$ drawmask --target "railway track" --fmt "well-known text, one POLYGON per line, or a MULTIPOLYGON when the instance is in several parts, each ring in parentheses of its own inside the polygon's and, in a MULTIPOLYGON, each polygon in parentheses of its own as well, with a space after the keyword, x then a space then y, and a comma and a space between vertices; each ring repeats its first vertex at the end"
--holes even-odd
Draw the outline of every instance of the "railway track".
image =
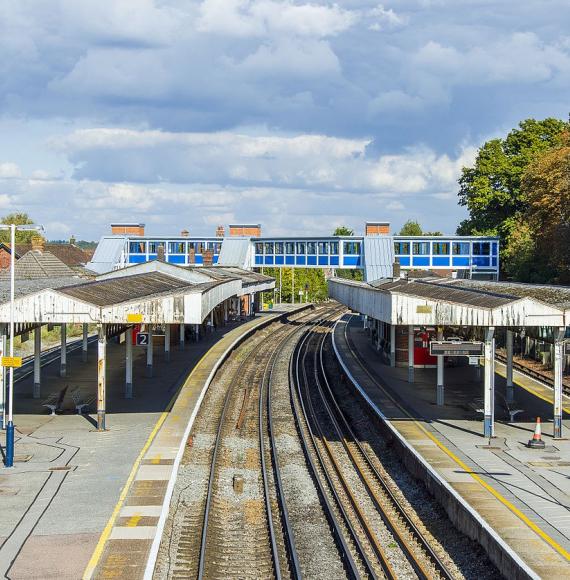
MULTIPOLYGON (((528 366, 522 364, 517 361, 513 361, 513 368, 521 373, 526 375, 541 382, 552 389, 554 389, 554 379, 545 372, 538 371, 528 366)), ((507 364, 507 358, 499 353, 495 353, 495 358, 505 365, 507 364)), ((566 384, 563 383, 563 391, 566 395, 570 395, 570 387, 566 384)))
POLYGON ((165 533, 162 563, 158 567, 154 578, 307 578, 323 580, 330 578, 446 578, 463 577, 442 546, 427 530, 415 509, 405 500, 399 485, 383 466, 382 454, 374 443, 380 436, 367 420, 365 440, 357 416, 367 416, 360 400, 338 376, 337 362, 326 347, 332 324, 345 309, 336 305, 293 316, 285 324, 276 322, 252 336, 224 364, 206 394, 187 445, 165 533))
POLYGON ((293 333, 298 332, 320 314, 318 310, 298 317, 290 324, 274 324, 260 334, 240 360, 233 359, 220 388, 225 392, 214 404, 202 408, 210 415, 210 422, 217 421, 217 428, 204 447, 209 447, 207 484, 204 495, 186 519, 176 545, 170 547, 169 552, 176 551, 165 576, 175 578, 217 578, 300 577, 299 566, 282 488, 272 427, 271 392, 275 362, 281 346, 293 333))
POLYGON ((335 527, 338 546, 342 554, 349 577, 395 577, 448 578, 453 577, 397 498, 365 448, 359 441, 331 388, 323 358, 323 349, 330 329, 326 326, 308 331, 299 345, 293 362, 298 403, 297 410, 302 416, 298 420, 302 428, 307 457, 320 486, 324 502, 328 507, 331 526, 335 527))

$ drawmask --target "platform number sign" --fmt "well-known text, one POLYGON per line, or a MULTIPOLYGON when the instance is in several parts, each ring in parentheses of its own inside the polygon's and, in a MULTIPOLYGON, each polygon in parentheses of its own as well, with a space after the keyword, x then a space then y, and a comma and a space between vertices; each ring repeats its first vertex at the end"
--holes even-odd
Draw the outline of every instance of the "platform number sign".
POLYGON ((136 345, 139 346, 147 346, 149 343, 149 334, 147 333, 142 333, 140 332, 136 334, 136 345))

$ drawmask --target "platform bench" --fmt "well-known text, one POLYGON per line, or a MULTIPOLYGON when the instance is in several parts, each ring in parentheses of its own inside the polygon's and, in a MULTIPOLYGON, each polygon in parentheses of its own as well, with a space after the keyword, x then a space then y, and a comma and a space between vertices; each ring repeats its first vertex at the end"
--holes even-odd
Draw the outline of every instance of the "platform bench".
POLYGON ((51 415, 55 415, 57 410, 60 410, 66 393, 68 389, 67 385, 58 392, 51 393, 48 397, 41 405, 51 410, 51 415))
POLYGON ((84 399, 82 396, 79 388, 75 388, 71 393, 71 395, 77 414, 83 414, 86 408, 90 406, 94 401, 96 397, 89 397, 88 399, 84 399))

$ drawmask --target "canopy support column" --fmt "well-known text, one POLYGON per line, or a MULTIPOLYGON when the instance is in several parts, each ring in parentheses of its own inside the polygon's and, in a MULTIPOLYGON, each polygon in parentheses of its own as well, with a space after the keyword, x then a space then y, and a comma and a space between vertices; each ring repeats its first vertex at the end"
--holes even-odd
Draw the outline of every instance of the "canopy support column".
POLYGON ((506 398, 508 403, 512 403, 514 400, 513 367, 513 352, 514 336, 514 332, 508 329, 506 333, 506 398))
POLYGON ((146 355, 146 373, 147 377, 152 377, 153 373, 153 332, 152 325, 148 325, 148 341, 146 355))
MULTIPOLYGON (((444 388, 444 356, 438 354, 437 359, 437 376, 436 399, 436 403, 439 407, 444 405, 444 397, 445 393, 444 388)), ((438 327, 437 332, 437 340, 442 342, 443 338, 443 327, 438 327)))
POLYGON ((61 330, 61 352, 60 377, 66 377, 67 373, 67 328, 66 323, 62 323, 60 328, 61 330))
POLYGON ((494 410, 495 388, 494 354, 495 348, 494 327, 489 327, 485 329, 484 355, 485 364, 484 371, 484 437, 489 438, 494 437, 494 410))
POLYGON ((38 399, 41 395, 41 326, 39 326, 34 329, 34 365, 33 388, 33 398, 38 399))
POLYGON ((414 325, 408 325, 408 382, 413 384, 414 380, 414 325))
POLYGON ((126 366, 125 389, 125 399, 133 399, 133 359, 132 340, 133 336, 132 332, 132 328, 129 327, 126 331, 125 336, 126 366))
POLYGON ((395 368, 396 364, 396 328, 394 324, 390 324, 390 366, 395 368))
POLYGON ((87 323, 83 323, 82 332, 82 360, 83 362, 87 362, 88 354, 88 325, 87 323))
POLYGON ((171 360, 170 359, 171 326, 170 324, 165 324, 164 349, 165 359, 167 362, 171 360))
POLYGON ((107 344, 106 329, 107 324, 98 324, 98 350, 97 383, 98 387, 97 394, 97 431, 105 431, 106 427, 105 421, 106 411, 106 348, 107 344))
POLYGON ((562 403, 563 381, 564 355, 564 345, 565 327, 554 328, 554 417, 554 438, 558 439, 562 438, 562 421, 563 407, 562 403))
MULTIPOLYGON (((0 368, 0 420, 2 429, 6 429, 6 419, 5 415, 6 409, 6 376, 7 378, 6 367, 2 366, 0 368)), ((5 356, 7 351, 6 324, 0 324, 0 357, 5 356)))
POLYGON ((179 328, 179 349, 180 351, 184 351, 185 347, 185 325, 184 323, 180 323, 179 328))

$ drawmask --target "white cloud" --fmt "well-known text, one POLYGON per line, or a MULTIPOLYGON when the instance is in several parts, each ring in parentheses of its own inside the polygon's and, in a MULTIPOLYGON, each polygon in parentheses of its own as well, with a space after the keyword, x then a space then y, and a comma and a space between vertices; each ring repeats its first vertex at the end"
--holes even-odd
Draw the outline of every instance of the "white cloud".
POLYGON ((379 5, 370 10, 367 15, 373 22, 369 25, 369 29, 376 31, 393 28, 406 25, 408 23, 408 19, 406 16, 397 14, 392 8, 386 8, 381 3, 379 5))
MULTIPOLYGON (((453 186, 463 165, 471 164, 475 154, 474 147, 463 147, 454 159, 445 154, 439 155, 427 147, 408 148, 404 153, 375 157, 368 153, 371 139, 343 139, 319 135, 250 135, 241 133, 177 133, 108 129, 91 129, 72 133, 54 141, 55 146, 64 151, 75 166, 77 178, 103 178, 110 182, 187 183, 231 184, 235 186, 268 184, 273 187, 363 192, 379 192, 419 193, 433 189, 453 186)), ((137 197, 136 188, 121 185, 114 196, 128 205, 137 197)))
POLYGON ((391 201, 393 202, 389 202, 386 206, 386 209, 390 211, 401 211, 405 209, 405 208, 404 204, 398 201, 391 201))
POLYGON ((0 163, 0 177, 5 179, 10 178, 17 178, 21 176, 21 171, 18 165, 14 163, 10 162, 0 163))
POLYGON ((349 28, 356 20, 355 14, 350 11, 344 10, 335 4, 327 6, 315 4, 299 4, 286 0, 204 0, 200 6, 200 13, 197 23, 197 29, 202 32, 249 37, 268 36, 276 33, 314 38, 322 38, 337 34, 349 28))

